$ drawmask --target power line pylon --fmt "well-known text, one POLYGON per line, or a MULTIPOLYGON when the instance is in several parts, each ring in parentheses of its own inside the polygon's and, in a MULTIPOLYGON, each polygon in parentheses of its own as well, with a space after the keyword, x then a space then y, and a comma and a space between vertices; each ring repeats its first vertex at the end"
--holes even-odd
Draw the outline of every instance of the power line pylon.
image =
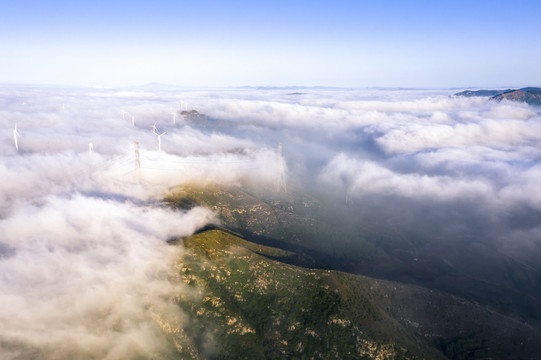
POLYGON ((139 147, 139 143, 136 141, 134 141, 135 160, 135 170, 137 173, 137 170, 141 168, 140 157, 139 147))
POLYGON ((286 183, 286 176, 285 178, 286 166, 285 161, 283 157, 283 150, 281 142, 278 146, 278 169, 276 182, 276 186, 277 192, 287 192, 286 183))

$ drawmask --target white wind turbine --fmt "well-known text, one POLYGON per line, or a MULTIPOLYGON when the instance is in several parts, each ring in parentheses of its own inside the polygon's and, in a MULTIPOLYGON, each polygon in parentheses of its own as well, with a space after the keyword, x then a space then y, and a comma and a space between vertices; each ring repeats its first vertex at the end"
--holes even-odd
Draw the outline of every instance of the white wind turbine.
POLYGON ((18 139, 20 136, 19 132, 18 134, 17 125, 17 121, 15 124, 15 127, 13 131, 14 139, 15 146, 17 151, 18 151, 18 139))
POLYGON ((122 113, 123 120, 125 121, 125 116, 127 113, 128 112, 124 111, 122 113))
POLYGON ((157 128, 154 126, 153 132, 158 138, 158 149, 159 153, 161 150, 161 136, 165 135, 168 131, 167 130, 164 132, 160 134, 157 132, 157 128))
POLYGON ((176 112, 174 112, 176 111, 172 112, 173 118, 173 124, 176 125, 176 112))

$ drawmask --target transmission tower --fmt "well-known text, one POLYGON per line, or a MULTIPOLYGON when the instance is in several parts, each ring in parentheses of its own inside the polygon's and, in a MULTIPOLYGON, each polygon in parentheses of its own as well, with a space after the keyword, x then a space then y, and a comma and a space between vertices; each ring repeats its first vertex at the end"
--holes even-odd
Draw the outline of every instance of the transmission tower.
POLYGON ((286 185, 285 173, 286 171, 286 165, 283 156, 282 144, 280 143, 278 146, 278 169, 276 182, 276 186, 277 192, 287 192, 286 185))
POLYGON ((135 159, 135 170, 137 173, 137 170, 141 168, 140 160, 139 143, 136 141, 134 141, 135 159))

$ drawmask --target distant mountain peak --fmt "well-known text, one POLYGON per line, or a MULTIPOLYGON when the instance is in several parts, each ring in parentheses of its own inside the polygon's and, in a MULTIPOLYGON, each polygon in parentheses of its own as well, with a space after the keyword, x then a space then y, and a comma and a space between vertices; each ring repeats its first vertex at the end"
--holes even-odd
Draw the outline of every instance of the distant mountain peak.
POLYGON ((453 94, 454 96, 467 97, 489 97, 489 100, 499 102, 503 100, 526 103, 535 106, 541 106, 541 88, 535 87, 524 87, 526 88, 499 90, 467 90, 453 94))
POLYGON ((454 96, 469 97, 491 97, 499 95, 508 90, 467 90, 457 93, 455 93, 454 96))
POLYGON ((519 89, 507 91, 497 95, 491 97, 490 100, 499 102, 503 100, 507 100, 511 101, 527 103, 527 104, 535 106, 541 106, 541 88, 531 87, 527 87, 519 89))

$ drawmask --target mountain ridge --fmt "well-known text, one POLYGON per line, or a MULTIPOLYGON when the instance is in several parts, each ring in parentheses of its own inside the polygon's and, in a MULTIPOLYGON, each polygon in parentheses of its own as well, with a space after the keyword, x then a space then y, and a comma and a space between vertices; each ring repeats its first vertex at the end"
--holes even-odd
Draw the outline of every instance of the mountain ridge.
MULTIPOLYGON (((218 212, 226 227, 219 225, 210 226, 182 241, 188 251, 179 264, 181 278, 189 285, 203 289, 202 300, 179 299, 179 304, 200 327, 195 334, 192 349, 200 354, 204 353, 204 333, 209 331, 217 345, 208 358, 235 358, 243 354, 248 358, 373 358, 446 358, 459 359, 482 358, 535 358, 541 356, 541 329, 509 316, 501 314, 490 307, 462 297, 424 287, 311 266, 313 253, 295 254, 296 250, 307 251, 298 240, 293 239, 293 246, 282 248, 286 239, 264 245, 250 240, 261 240, 263 235, 277 238, 289 235, 283 232, 288 225, 280 208, 296 222, 302 209, 318 208, 318 201, 307 195, 294 202, 287 202, 288 196, 275 195, 274 202, 238 188, 184 186, 173 190, 166 200, 171 207, 186 208, 202 205, 218 212)), ((315 225, 307 220, 305 228, 315 225)))
POLYGON ((524 103, 535 106, 541 106, 541 88, 535 87, 525 87, 518 89, 494 90, 467 90, 453 94, 454 96, 465 97, 489 97, 489 100, 499 102, 505 100, 524 103))

